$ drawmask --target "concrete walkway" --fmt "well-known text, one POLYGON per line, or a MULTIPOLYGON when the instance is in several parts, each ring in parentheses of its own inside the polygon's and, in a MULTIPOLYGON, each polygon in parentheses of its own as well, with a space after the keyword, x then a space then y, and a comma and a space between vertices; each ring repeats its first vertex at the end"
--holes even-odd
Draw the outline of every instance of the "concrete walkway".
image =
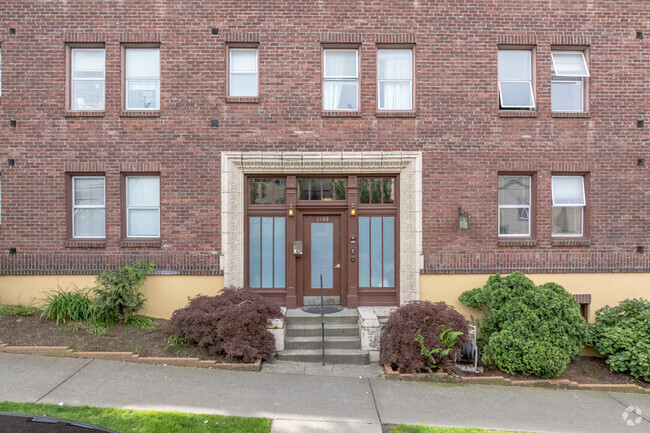
POLYGON ((346 432, 380 433, 382 424, 422 424, 455 427, 472 427, 537 432, 644 432, 650 430, 650 395, 584 391, 568 391, 473 385, 446 385, 389 381, 374 377, 371 371, 360 374, 358 370, 337 376, 326 372, 310 374, 299 366, 275 367, 276 371, 283 369, 294 371, 252 373, 160 366, 110 361, 71 359, 8 354, 0 353, 0 400, 76 405, 173 411, 272 418, 274 433, 305 432, 346 432), (626 426, 622 415, 630 404, 641 409, 643 418, 633 427, 626 426))

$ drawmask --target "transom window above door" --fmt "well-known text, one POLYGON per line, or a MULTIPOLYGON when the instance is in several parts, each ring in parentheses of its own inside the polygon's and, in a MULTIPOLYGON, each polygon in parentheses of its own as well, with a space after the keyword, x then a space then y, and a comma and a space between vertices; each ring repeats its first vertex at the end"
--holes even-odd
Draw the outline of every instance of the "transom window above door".
POLYGON ((346 179, 318 178, 303 178, 298 179, 299 195, 298 200, 321 201, 345 200, 347 183, 346 179))
POLYGON ((395 204, 395 178, 382 177, 380 178, 359 178, 358 182, 359 202, 361 204, 395 204))
POLYGON ((281 205, 285 204, 286 178, 249 178, 249 204, 254 205, 258 204, 265 205, 281 205))

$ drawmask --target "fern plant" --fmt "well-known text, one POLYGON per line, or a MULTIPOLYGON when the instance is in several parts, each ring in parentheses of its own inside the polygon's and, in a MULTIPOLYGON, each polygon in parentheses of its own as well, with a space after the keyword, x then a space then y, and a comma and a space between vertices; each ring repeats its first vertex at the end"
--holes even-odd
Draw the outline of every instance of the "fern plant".
POLYGON ((442 343, 445 347, 435 347, 431 349, 427 349, 424 342, 424 338, 421 333, 421 329, 418 329, 414 341, 418 342, 421 350, 421 354, 424 358, 430 370, 433 370, 437 368, 437 364, 449 354, 453 347, 457 343, 459 338, 464 332, 453 331, 449 328, 445 328, 443 325, 438 328, 442 331, 439 336, 442 343))

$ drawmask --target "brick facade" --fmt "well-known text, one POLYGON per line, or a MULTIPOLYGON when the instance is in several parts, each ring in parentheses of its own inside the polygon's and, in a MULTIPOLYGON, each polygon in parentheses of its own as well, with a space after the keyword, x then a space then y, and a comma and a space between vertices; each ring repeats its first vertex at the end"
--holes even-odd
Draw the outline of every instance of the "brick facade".
MULTIPOLYGON (((510 267, 519 253, 568 258, 571 251, 600 258, 588 269, 650 271, 650 133, 637 122, 650 118, 650 5, 645 0, 591 0, 541 1, 519 0, 324 2, 293 0, 255 2, 143 1, 128 0, 120 2, 11 0, 0 5, 0 49, 2 53, 2 92, 0 102, 0 159, 1 195, 0 255, 15 247, 18 254, 65 254, 73 262, 88 254, 209 254, 220 251, 221 151, 423 151, 422 241, 426 264, 435 265, 439 253, 451 253, 460 261, 452 271, 467 272, 479 252, 493 257, 476 266, 492 271, 510 267), (158 245, 121 243, 120 172, 153 171, 161 173, 161 241, 158 245), (103 246, 67 242, 65 172, 104 172, 106 177, 106 240, 103 246), (106 51, 106 107, 103 113, 66 112, 66 43, 104 43, 106 51), (323 44, 360 44, 360 113, 351 116, 324 114, 321 109, 321 48, 323 44), (123 113, 120 45, 126 43, 157 43, 161 51, 161 110, 153 113, 123 113), (376 44, 415 44, 415 114, 389 115, 377 112, 376 44), (550 113, 551 45, 590 47, 590 112, 570 115, 550 113), (497 174, 501 171, 535 172, 536 186, 535 239, 525 241, 500 240, 497 236, 497 174), (536 111, 499 113, 497 86, 497 45, 536 45, 536 111), (551 172, 589 173, 589 236, 578 241, 551 238, 551 172), (226 47, 228 42, 259 43, 259 98, 245 103, 226 99, 226 47), (470 217, 470 230, 458 230, 459 208, 470 217)), ((564 259, 547 270, 571 268, 573 262, 564 259)))

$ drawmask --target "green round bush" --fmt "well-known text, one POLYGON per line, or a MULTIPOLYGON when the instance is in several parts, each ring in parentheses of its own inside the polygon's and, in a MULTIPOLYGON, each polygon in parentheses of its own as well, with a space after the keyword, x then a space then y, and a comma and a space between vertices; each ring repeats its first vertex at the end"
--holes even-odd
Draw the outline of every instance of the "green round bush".
POLYGON ((501 370, 511 374, 519 373, 544 378, 555 376, 561 373, 569 362, 578 354, 586 338, 587 324, 580 312, 579 306, 572 295, 557 283, 548 283, 538 286, 521 272, 515 272, 510 275, 502 276, 498 274, 490 276, 484 287, 464 292, 459 298, 465 305, 484 311, 485 317, 478 319, 479 331, 479 343, 483 348, 483 362, 495 364, 501 370))
POLYGON ((608 356, 607 362, 613 372, 629 372, 632 376, 650 383, 650 301, 645 299, 628 299, 621 302, 615 307, 606 306, 596 311, 596 322, 590 326, 589 335, 589 344, 593 346, 602 354, 608 356))

